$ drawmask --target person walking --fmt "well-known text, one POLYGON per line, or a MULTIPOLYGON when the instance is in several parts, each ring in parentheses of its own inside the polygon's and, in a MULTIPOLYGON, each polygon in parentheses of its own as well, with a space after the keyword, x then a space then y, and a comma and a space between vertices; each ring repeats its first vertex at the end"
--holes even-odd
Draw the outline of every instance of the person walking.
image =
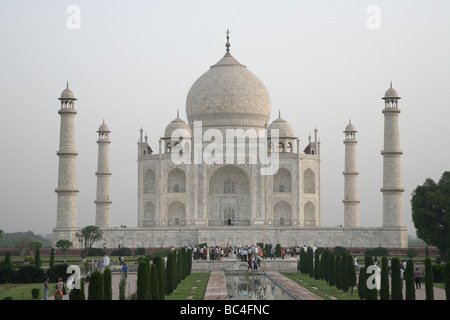
POLYGON ((415 282, 416 286, 416 289, 421 289, 421 274, 418 268, 417 267, 414 273, 415 282))
POLYGON ((274 253, 275 255, 275 248, 273 247, 272 246, 270 250, 271 260, 275 260, 274 253))
POLYGON ((122 269, 124 277, 125 277, 125 279, 127 278, 128 270, 128 265, 127 267, 126 263, 123 263, 122 269))
POLYGON ((44 282, 44 300, 48 300, 49 286, 49 277, 47 276, 45 281, 44 282))

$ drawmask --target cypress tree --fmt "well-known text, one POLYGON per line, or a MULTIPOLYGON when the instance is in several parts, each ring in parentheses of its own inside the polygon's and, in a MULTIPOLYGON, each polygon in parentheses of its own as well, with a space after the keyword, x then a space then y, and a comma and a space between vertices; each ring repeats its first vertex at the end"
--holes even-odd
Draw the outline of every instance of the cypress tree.
POLYGON ((156 256, 153 260, 153 264, 156 264, 158 273, 159 294, 160 294, 159 300, 164 300, 167 293, 167 283, 166 272, 164 264, 164 259, 160 256, 156 256))
POLYGON ((322 254, 323 266, 323 277, 326 282, 329 282, 330 266, 330 252, 328 248, 326 248, 322 254))
POLYGON ((121 277, 119 284, 119 300, 125 300, 126 298, 126 279, 125 274, 122 274, 121 277))
POLYGON ((347 257, 348 263, 347 262, 348 270, 348 282, 351 289, 351 295, 353 295, 353 289, 356 285, 357 281, 356 276, 356 272, 355 267, 353 263, 353 259, 352 255, 348 255, 348 259, 347 257))
POLYGON ((390 299, 389 290, 389 272, 388 261, 386 257, 383 257, 381 261, 381 273, 380 294, 380 300, 388 300, 390 299))
POLYGON ((154 262, 151 266, 151 299, 154 300, 158 300, 160 299, 158 275, 157 265, 154 262))
POLYGON ((365 267, 361 267, 359 272, 358 285, 358 294, 361 300, 364 300, 366 297, 366 271, 365 267))
POLYGON ((187 251, 186 255, 187 265, 187 275, 188 277, 191 273, 192 267, 192 250, 190 247, 187 251))
POLYGON ((35 264, 37 267, 41 267, 42 264, 40 254, 40 249, 38 248, 36 248, 35 253, 35 264))
POLYGON ((414 269, 414 264, 412 259, 408 259, 406 266, 406 269, 404 273, 405 283, 405 300, 414 300, 416 299, 415 292, 414 269))
POLYGON ((394 300, 403 300, 402 293, 402 281, 400 273, 400 260, 397 258, 392 258, 391 267, 391 282, 392 286, 391 291, 391 299, 394 300))
POLYGON ((335 282, 337 289, 342 289, 342 257, 338 254, 336 254, 335 259, 336 260, 335 265, 335 282))
MULTIPOLYGON (((365 296, 366 300, 377 300, 377 290, 375 286, 374 287, 373 289, 366 288, 365 296)), ((366 280, 368 275, 367 271, 369 267, 374 265, 374 262, 372 256, 368 255, 366 255, 365 258, 365 269, 367 274, 366 275, 366 280)), ((366 286, 368 285, 366 284, 365 284, 366 286)), ((371 275, 373 274, 372 272, 371 275)))
POLYGON ((314 265, 313 256, 313 252, 311 247, 308 247, 307 251, 308 261, 308 269, 309 275, 312 279, 314 276, 314 268, 313 263, 314 265))
POLYGON ((446 300, 450 300, 450 262, 447 262, 445 265, 444 269, 445 283, 445 288, 446 300))
POLYGON ((69 300, 85 300, 84 281, 85 280, 80 279, 80 284, 81 288, 79 289, 72 289, 70 292, 69 296, 69 300))
POLYGON ((330 286, 334 286, 336 283, 336 273, 335 275, 336 269, 336 263, 335 254, 332 252, 330 252, 329 255, 329 280, 328 282, 330 286))
POLYGON ((318 254, 317 250, 314 259, 314 279, 319 280, 321 277, 320 257, 319 252, 318 254))
POLYGON ((166 268, 167 290, 167 295, 171 295, 176 287, 175 281, 176 283, 176 258, 175 254, 172 250, 168 255, 167 259, 166 268))
POLYGON ((342 258, 342 268, 341 272, 342 274, 342 290, 346 293, 348 292, 349 288, 348 268, 348 253, 344 252, 343 251, 342 258))
POLYGON ((425 257, 425 282, 426 296, 426 300, 434 300, 433 281, 433 277, 431 260, 428 256, 426 259, 425 257))
POLYGON ((88 300, 103 300, 104 296, 103 281, 103 275, 100 271, 96 270, 91 274, 89 282, 88 291, 88 300))
POLYGON ((7 252, 6 253, 4 260, 5 265, 10 268, 12 267, 10 254, 9 251, 7 252))
POLYGON ((136 300, 148 300, 149 298, 149 278, 148 265, 146 261, 140 261, 138 265, 137 282, 136 300))
POLYGON ((112 300, 112 274, 110 269, 108 268, 106 268, 103 273, 104 291, 104 300, 112 300))
POLYGON ((55 251, 55 249, 53 248, 51 248, 50 263, 50 269, 52 269, 54 265, 55 251))

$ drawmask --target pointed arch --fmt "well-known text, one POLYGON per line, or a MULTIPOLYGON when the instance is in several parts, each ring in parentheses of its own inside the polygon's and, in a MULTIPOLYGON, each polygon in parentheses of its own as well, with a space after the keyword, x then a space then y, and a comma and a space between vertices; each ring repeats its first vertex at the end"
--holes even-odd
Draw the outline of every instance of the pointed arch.
POLYGON ((167 184, 167 192, 170 193, 185 193, 186 191, 186 175, 184 171, 182 169, 178 168, 174 168, 168 173, 167 184))
POLYGON ((173 201, 175 202, 170 203, 168 207, 168 215, 167 213, 168 221, 168 225, 171 226, 185 226, 186 224, 186 212, 185 205, 182 203, 178 201, 173 201))
POLYGON ((143 185, 143 193, 146 194, 151 193, 155 193, 155 174, 153 170, 151 169, 147 169, 145 172, 144 176, 143 185))
POLYGON ((303 176, 303 181, 304 193, 316 193, 316 180, 314 171, 311 169, 309 168, 305 170, 303 176))
POLYGON ((273 177, 273 192, 276 193, 285 193, 283 192, 290 193, 292 190, 292 181, 291 174, 289 170, 283 167, 281 167, 273 177))
POLYGON ((304 206, 304 225, 307 226, 314 226, 315 224, 316 219, 315 218, 315 210, 316 212, 315 206, 312 201, 307 201, 304 206))
POLYGON ((287 202, 282 200, 282 201, 277 202, 274 206, 273 211, 273 215, 274 225, 287 226, 291 225, 292 217, 292 210, 291 205, 287 202))

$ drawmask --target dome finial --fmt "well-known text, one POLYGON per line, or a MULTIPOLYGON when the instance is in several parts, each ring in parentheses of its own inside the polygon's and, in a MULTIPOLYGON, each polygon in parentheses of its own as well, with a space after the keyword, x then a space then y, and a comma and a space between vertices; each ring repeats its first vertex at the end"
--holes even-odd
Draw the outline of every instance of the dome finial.
POLYGON ((67 80, 66 87, 68 89, 69 89, 69 85, 67 80))
POLYGON ((229 36, 230 32, 228 28, 226 33, 227 35, 226 39, 227 38, 226 48, 227 54, 230 50, 230 47, 231 45, 229 41, 229 36))
POLYGON ((392 88, 392 81, 390 81, 390 88, 392 88))
POLYGON ((177 118, 179 118, 179 109, 177 109, 177 118))
POLYGON ((281 110, 279 108, 279 118, 281 118, 281 110))

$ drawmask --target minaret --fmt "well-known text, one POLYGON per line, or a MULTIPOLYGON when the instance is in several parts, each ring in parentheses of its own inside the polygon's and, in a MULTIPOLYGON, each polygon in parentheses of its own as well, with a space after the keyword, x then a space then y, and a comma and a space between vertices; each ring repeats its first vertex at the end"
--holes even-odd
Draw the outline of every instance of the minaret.
POLYGON ((97 175, 97 190, 95 203, 96 205, 96 214, 95 225, 101 229, 110 228, 111 226, 110 217, 111 219, 110 208, 112 202, 110 198, 110 179, 111 175, 109 150, 110 146, 109 134, 111 132, 104 121, 97 131, 99 136, 97 141, 98 147, 98 163, 96 175, 97 175))
POLYGON ((344 187, 344 227, 359 227, 359 209, 358 188, 357 179, 359 174, 357 170, 356 159, 356 146, 357 142, 356 137, 356 130, 350 121, 345 130, 345 138, 344 142, 345 146, 345 168, 343 174, 345 178, 344 187))
POLYGON ((60 137, 59 150, 57 154, 59 158, 58 186, 55 191, 57 194, 57 220, 56 227, 53 231, 53 244, 62 239, 71 241, 75 244, 76 239, 75 235, 78 230, 77 223, 77 195, 79 191, 77 188, 76 169, 76 158, 78 154, 76 150, 75 139, 75 130, 74 119, 77 112, 74 108, 74 104, 77 99, 74 96, 67 83, 67 88, 61 93, 61 97, 57 99, 61 100, 61 107, 58 112, 61 116, 60 129, 60 137))
POLYGON ((383 156, 383 187, 380 189, 383 194, 383 227, 403 227, 403 216, 402 195, 404 191, 402 187, 401 172, 401 159, 402 151, 400 150, 399 135, 399 122, 398 122, 400 111, 398 104, 399 97, 397 91, 392 88, 392 81, 390 87, 383 98, 386 108, 382 111, 384 115, 384 148, 381 153, 383 156))

